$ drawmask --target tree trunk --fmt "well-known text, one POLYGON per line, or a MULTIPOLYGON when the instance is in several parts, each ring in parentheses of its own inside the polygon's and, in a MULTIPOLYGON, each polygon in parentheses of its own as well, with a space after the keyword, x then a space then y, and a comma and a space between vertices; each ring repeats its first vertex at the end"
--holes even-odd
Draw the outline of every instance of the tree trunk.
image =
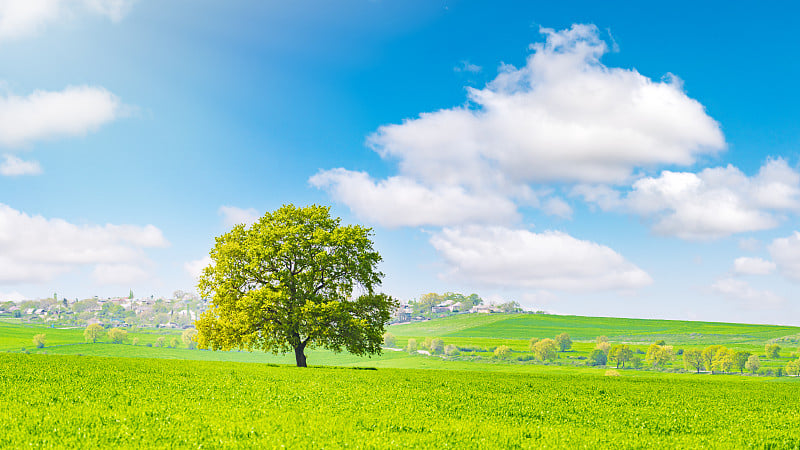
POLYGON ((297 367, 307 367, 306 359, 306 355, 304 354, 305 344, 301 344, 293 349, 295 350, 296 362, 297 367))

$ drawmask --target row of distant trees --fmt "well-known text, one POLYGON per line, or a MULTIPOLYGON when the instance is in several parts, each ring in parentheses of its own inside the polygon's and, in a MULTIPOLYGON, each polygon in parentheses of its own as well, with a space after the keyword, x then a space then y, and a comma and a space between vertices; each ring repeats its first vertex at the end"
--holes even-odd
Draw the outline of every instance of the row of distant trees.
MULTIPOLYGON (((735 370, 742 373, 746 370, 755 373, 761 368, 761 362, 759 356, 746 351, 737 351, 721 345, 712 345, 702 349, 675 350, 673 346, 662 340, 650 345, 645 353, 644 360, 636 354, 642 350, 635 350, 628 344, 611 345, 607 336, 597 336, 595 346, 588 359, 588 365, 601 366, 615 364, 617 368, 624 368, 628 365, 637 368, 642 367, 645 363, 652 367, 665 367, 678 356, 682 356, 685 368, 700 373, 703 369, 711 373, 728 373, 735 370)), ((569 333, 562 333, 552 338, 541 339, 534 337, 529 340, 529 349, 537 359, 543 362, 552 361, 558 358, 558 353, 570 350, 573 344, 569 333)), ((445 345, 443 339, 427 338, 419 344, 416 339, 410 338, 404 350, 414 353, 420 350, 426 350, 433 354, 458 355, 460 348, 454 345, 445 345)), ((765 357, 772 359, 779 358, 780 347, 775 343, 765 345, 765 357)), ((504 344, 493 349, 494 357, 505 358, 511 355, 512 349, 504 344)), ((787 364, 785 371, 791 375, 800 375, 800 357, 787 364)), ((384 345, 388 347, 396 347, 396 337, 387 332, 384 336, 384 345)))
MULTIPOLYGON (((107 330, 102 326, 98 324, 90 324, 84 330, 84 338, 86 343, 95 343, 106 336, 111 343, 118 344, 124 344, 128 342, 128 331, 121 328, 111 328, 107 330)), ((197 331, 192 328, 184 330, 181 336, 181 341, 173 336, 168 343, 165 336, 159 336, 155 342, 155 347, 177 347, 182 342, 190 349, 196 348, 196 339, 197 331)), ((36 348, 42 348, 46 347, 47 337, 45 333, 41 333, 33 336, 33 343, 36 348)), ((134 345, 139 345, 139 337, 133 337, 130 343, 134 345)))

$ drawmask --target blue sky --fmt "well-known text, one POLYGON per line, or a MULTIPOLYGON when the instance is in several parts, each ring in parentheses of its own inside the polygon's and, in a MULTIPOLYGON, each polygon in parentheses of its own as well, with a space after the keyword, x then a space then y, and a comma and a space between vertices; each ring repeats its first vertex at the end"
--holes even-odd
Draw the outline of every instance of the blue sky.
POLYGON ((793 33, 794 6, 679 2, 635 8, 623 3, 453 2, 445 1, 245 2, 121 0, 0 1, 0 298, 75 297, 125 295, 168 295, 176 289, 190 290, 214 239, 237 221, 246 221, 286 203, 330 205, 345 221, 371 225, 384 262, 384 291, 406 300, 431 291, 476 292, 488 299, 516 300, 528 307, 563 313, 800 324, 795 296, 800 278, 800 159, 798 42, 793 33))

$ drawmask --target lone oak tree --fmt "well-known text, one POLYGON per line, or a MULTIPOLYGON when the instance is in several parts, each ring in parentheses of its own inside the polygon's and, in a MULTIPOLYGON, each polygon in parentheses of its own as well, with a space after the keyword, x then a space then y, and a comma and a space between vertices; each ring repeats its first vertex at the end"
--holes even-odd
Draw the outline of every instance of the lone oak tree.
POLYGON ((344 349, 356 355, 380 354, 385 324, 397 302, 387 295, 374 292, 384 275, 376 269, 382 257, 372 248, 371 229, 356 225, 341 226, 341 219, 330 217, 330 208, 315 205, 301 208, 286 205, 273 212, 268 212, 252 226, 236 225, 231 231, 218 237, 210 255, 212 263, 203 270, 198 286, 200 293, 213 304, 196 322, 198 347, 216 350, 244 349, 248 350, 259 349, 277 354, 294 350, 297 367, 306 367, 305 348, 323 347, 338 352, 344 349), (362 294, 354 299, 356 289, 362 294))

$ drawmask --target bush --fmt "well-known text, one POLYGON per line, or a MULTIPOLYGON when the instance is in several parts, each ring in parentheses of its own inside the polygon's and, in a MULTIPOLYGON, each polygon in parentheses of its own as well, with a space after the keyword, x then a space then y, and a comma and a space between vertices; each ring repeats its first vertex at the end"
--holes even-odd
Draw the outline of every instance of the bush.
POLYGON ((384 346, 391 348, 393 348, 396 344, 396 337, 391 333, 388 332, 384 333, 383 338, 384 346))
POLYGON ((119 328, 113 328, 108 331, 108 337, 112 342, 116 344, 120 344, 124 342, 127 338, 127 331, 123 330, 119 328))
POLYGON ((451 356, 456 356, 460 354, 459 350, 458 349, 455 345, 451 344, 450 344, 445 347, 444 351, 446 355, 451 356))
POLYGON ((151 347, 154 345, 151 343, 146 343, 146 347, 151 347))
POLYGON ((139 342, 139 338, 138 337, 134 337, 132 340, 132 345, 137 346, 139 342))
POLYGON ((197 344, 196 339, 197 334, 197 330, 193 328, 190 328, 185 330, 182 334, 181 338, 183 342, 187 347, 189 349, 195 349, 197 344))
POLYGON ((781 349, 781 347, 777 344, 767 344, 765 347, 765 351, 767 359, 768 358, 775 359, 779 358, 779 353, 781 349))
POLYGON ((46 335, 44 334, 38 334, 33 337, 33 342, 36 348, 44 348, 46 341, 46 335))
POLYGON ((443 353, 444 349, 444 343, 442 339, 432 339, 430 342, 429 348, 432 354, 439 354, 443 353))
POLYGON ((511 353, 512 351, 510 347, 503 345, 501 345, 495 349, 493 353, 495 358, 504 359, 508 357, 511 353))
POLYGON ((637 369, 642 367, 643 363, 641 358, 637 356, 635 356, 631 359, 631 363, 632 367, 637 368, 637 369))
POLYGON ((596 349, 592 351, 589 357, 588 364, 594 366, 603 366, 607 364, 607 356, 606 352, 601 349, 596 349))
POLYGON ((162 349, 165 345, 165 338, 162 336, 161 336, 156 339, 156 347, 162 347, 162 349))
POLYGON ((415 353, 417 350, 417 343, 416 339, 410 338, 407 342, 406 350, 410 353, 415 353))
POLYGON ((568 350, 572 347, 572 342, 569 333, 562 333, 558 335, 554 339, 558 346, 561 352, 564 352, 568 350))

